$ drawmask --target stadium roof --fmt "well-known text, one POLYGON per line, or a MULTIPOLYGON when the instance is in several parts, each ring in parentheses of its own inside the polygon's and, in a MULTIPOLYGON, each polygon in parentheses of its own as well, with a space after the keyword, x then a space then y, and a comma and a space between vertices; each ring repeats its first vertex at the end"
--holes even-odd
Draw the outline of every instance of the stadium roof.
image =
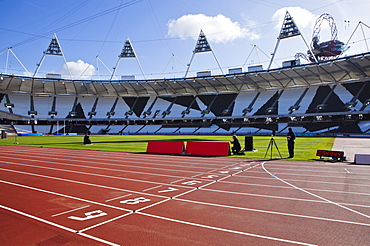
POLYGON ((120 96, 171 95, 198 94, 212 93, 213 94, 260 90, 275 90, 287 88, 336 83, 352 82, 368 80, 370 76, 370 52, 358 55, 312 64, 284 67, 276 69, 242 73, 212 76, 168 79, 142 80, 78 80, 54 78, 42 78, 36 77, 18 76, 6 74, 1 74, 0 81, 0 92, 25 93, 36 95, 80 95, 103 96, 120 96))

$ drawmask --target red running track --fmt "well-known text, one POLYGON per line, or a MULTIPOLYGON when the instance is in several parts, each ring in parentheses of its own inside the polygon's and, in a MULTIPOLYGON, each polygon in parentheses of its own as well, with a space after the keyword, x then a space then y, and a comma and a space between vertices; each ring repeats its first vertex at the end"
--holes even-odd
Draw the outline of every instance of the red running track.
POLYGON ((268 161, 227 158, 217 158, 139 154, 130 153, 7 146, 0 146, 0 235, 1 245, 37 245, 41 246, 58 245, 370 245, 370 166, 360 166, 341 163, 297 162, 280 160, 268 161))

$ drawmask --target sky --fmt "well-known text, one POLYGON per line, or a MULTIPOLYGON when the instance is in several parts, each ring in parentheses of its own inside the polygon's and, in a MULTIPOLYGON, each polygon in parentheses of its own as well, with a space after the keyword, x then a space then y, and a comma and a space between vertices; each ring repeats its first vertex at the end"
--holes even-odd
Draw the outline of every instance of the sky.
MULTIPOLYGON (((102 0, 0 0, 2 15, 0 23, 0 73, 23 75, 33 75, 40 63, 36 76, 43 77, 47 74, 61 74, 63 78, 84 79, 109 79, 115 67, 115 79, 133 75, 138 79, 183 78, 189 66, 187 77, 195 76, 198 71, 211 71, 212 75, 227 74, 229 69, 240 68, 247 72, 249 66, 261 65, 266 69, 273 53, 286 11, 290 13, 302 35, 281 40, 274 58, 271 68, 281 67, 282 61, 293 60, 296 53, 306 53, 311 42, 315 22, 321 14, 328 13, 334 18, 338 34, 338 39, 350 46, 343 55, 351 55, 369 51, 370 41, 370 0, 267 0, 102 0), (205 35, 212 51, 192 54, 201 30, 205 35), (64 56, 44 55, 54 34, 55 33, 64 56), (119 58, 126 39, 130 40, 137 58, 119 58)), ((326 20, 321 24, 320 41, 328 41, 331 37, 331 28, 326 20)))

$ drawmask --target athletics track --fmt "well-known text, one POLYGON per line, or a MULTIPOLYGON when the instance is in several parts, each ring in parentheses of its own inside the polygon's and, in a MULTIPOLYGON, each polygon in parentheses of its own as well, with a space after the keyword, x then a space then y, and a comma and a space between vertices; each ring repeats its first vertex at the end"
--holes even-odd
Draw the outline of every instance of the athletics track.
POLYGON ((232 158, 213 158, 140 154, 113 152, 8 146, 0 146, 0 245, 36 245, 40 246, 73 245, 279 245, 370 245, 370 166, 339 163, 251 160, 232 158))

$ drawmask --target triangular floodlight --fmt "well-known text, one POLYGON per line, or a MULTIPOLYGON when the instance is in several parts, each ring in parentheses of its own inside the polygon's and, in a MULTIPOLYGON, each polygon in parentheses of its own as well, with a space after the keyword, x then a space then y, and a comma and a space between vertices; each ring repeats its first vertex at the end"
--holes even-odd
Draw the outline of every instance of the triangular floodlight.
POLYGON ((63 56, 63 54, 57 38, 56 35, 57 34, 54 34, 50 43, 47 50, 44 53, 47 55, 56 55, 63 56))
POLYGON ((196 46, 193 52, 196 53, 212 51, 212 50, 202 30, 201 29, 196 46))
POLYGON ((136 57, 136 56, 130 41, 127 37, 123 48, 120 55, 118 56, 121 58, 127 58, 136 57))
POLYGON ((127 37, 125 41, 124 45, 120 54, 118 57, 119 57, 115 67, 114 66, 113 71, 110 80, 112 80, 116 72, 117 66, 118 68, 119 63, 122 58, 136 58, 136 60, 138 64, 144 78, 145 79, 146 79, 142 68, 140 63, 137 57, 136 56, 135 52, 128 37, 127 37))
POLYGON ((282 27, 280 32, 279 39, 282 39, 291 37, 299 35, 301 35, 301 34, 293 19, 287 10, 286 13, 282 27))
POLYGON ((59 46, 59 42, 55 33, 54 34, 50 43, 46 51, 45 50, 42 58, 39 64, 37 64, 37 67, 35 72, 33 76, 34 77, 36 76, 44 60, 46 55, 53 55, 62 56, 64 60, 66 67, 71 78, 72 78, 72 76, 68 66, 66 60, 64 56, 60 44, 59 46))
POLYGON ((276 53, 278 47, 280 42, 280 40, 300 35, 308 48, 312 52, 310 48, 298 28, 288 11, 286 11, 286 12, 280 33, 277 39, 277 42, 268 67, 268 71, 270 68, 276 53))
POLYGON ((205 35, 202 30, 201 30, 192 56, 190 61, 187 67, 187 69, 184 77, 186 77, 190 68, 190 66, 194 57, 196 53, 206 52, 211 51, 222 73, 223 73, 222 69, 218 61, 209 44, 207 40, 205 35))

